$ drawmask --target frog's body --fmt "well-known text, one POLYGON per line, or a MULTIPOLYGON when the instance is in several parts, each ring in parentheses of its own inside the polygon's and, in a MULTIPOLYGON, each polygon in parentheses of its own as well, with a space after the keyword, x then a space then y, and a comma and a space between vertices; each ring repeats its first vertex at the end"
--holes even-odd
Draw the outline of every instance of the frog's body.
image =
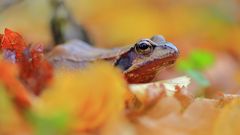
POLYGON ((155 36, 150 39, 143 39, 138 42, 132 46, 121 48, 109 49, 105 49, 95 48, 90 46, 86 43, 82 41, 72 41, 64 45, 58 46, 51 51, 47 57, 50 62, 56 67, 63 67, 69 69, 77 69, 85 67, 89 63, 99 60, 105 60, 109 61, 114 65, 122 69, 126 79, 129 83, 143 83, 152 81, 155 77, 158 71, 174 63, 178 56, 178 51, 176 47, 172 44, 170 42, 166 42, 162 36, 155 36))

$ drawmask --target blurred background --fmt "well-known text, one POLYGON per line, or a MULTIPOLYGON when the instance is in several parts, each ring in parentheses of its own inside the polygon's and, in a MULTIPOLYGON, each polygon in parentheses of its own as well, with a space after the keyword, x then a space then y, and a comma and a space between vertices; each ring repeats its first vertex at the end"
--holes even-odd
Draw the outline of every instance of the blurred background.
MULTIPOLYGON (((131 44, 142 38, 147 38, 157 34, 161 34, 169 41, 175 44, 180 49, 180 57, 175 69, 168 74, 181 75, 189 75, 193 80, 192 89, 206 89, 212 91, 219 90, 231 93, 239 93, 240 87, 240 4, 240 0, 199 0, 195 1, 189 0, 125 0, 118 1, 114 0, 65 0, 65 4, 72 16, 86 31, 94 45, 98 47, 104 47, 109 48, 131 44)), ((0 0, 0 29, 2 34, 4 28, 9 28, 20 33, 26 38, 28 43, 42 43, 49 46, 54 44, 50 29, 50 23, 54 10, 50 0, 0 0)))

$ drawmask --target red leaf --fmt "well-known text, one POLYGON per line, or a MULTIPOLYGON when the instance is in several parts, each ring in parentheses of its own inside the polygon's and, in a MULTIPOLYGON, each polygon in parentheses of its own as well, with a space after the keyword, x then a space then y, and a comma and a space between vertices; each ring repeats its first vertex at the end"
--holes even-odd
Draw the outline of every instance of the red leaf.
POLYGON ((20 77, 28 88, 32 90, 34 94, 39 95, 41 92, 50 82, 52 80, 53 72, 52 66, 43 58, 43 47, 41 46, 36 46, 32 47, 29 47, 24 50, 24 60, 18 63, 20 68, 20 77))
POLYGON ((23 51, 26 47, 26 45, 21 35, 8 29, 5 29, 4 34, 1 38, 2 38, 1 47, 1 49, 6 50, 14 51, 16 54, 16 60, 18 61, 22 59, 23 51))
POLYGON ((19 78, 20 78, 27 88, 31 90, 34 94, 38 95, 48 84, 51 80, 52 78, 53 70, 50 64, 43 57, 43 46, 40 45, 31 47, 26 45, 21 35, 8 29, 5 29, 5 31, 4 35, 0 35, 1 47, 1 49, 5 51, 3 52, 6 60, 7 59, 14 63, 16 62, 20 70, 19 78))

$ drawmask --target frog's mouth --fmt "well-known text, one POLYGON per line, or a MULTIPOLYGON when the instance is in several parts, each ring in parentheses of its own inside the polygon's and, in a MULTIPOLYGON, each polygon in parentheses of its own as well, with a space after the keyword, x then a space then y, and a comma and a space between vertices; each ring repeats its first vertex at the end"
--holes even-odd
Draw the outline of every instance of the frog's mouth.
POLYGON ((175 63, 178 56, 179 55, 172 55, 174 56, 169 56, 159 59, 154 59, 151 61, 150 61, 137 65, 133 68, 132 69, 125 72, 124 73, 126 80, 130 83, 144 83, 151 82, 156 76, 159 72, 160 71, 171 66, 175 63))

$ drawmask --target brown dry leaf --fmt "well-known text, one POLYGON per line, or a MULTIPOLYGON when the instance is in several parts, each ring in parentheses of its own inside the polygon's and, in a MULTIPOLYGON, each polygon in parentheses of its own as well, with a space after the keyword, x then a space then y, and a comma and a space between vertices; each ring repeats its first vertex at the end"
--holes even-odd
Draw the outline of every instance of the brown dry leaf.
POLYGON ((185 98, 184 95, 188 93, 185 88, 190 84, 190 78, 186 77, 187 76, 184 76, 176 78, 169 80, 165 80, 151 83, 141 84, 135 84, 129 85, 130 90, 131 92, 129 97, 126 102, 128 111, 130 114, 134 114, 135 115, 140 113, 140 114, 144 112, 150 108, 150 107, 155 105, 162 97, 171 96, 176 92, 176 86, 178 89, 178 91, 181 91, 177 96, 181 101, 181 103, 184 102, 183 104, 189 104, 188 101, 190 102, 191 97, 185 98), (181 95, 180 93, 182 93, 183 97, 180 97, 181 95), (185 100, 181 100, 184 98, 184 99, 185 100))
POLYGON ((136 129, 133 124, 134 123, 131 123, 124 115, 119 117, 122 117, 117 121, 115 121, 110 124, 106 124, 106 126, 102 127, 101 126, 101 130, 100 135, 137 135, 136 133, 136 129))
POLYGON ((188 135, 185 133, 187 133, 183 127, 187 127, 187 125, 184 121, 184 120, 179 113, 172 113, 160 119, 152 119, 148 117, 141 117, 138 119, 138 123, 136 125, 137 130, 139 134, 140 135, 160 135, 158 134, 165 135, 188 135))
POLYGON ((218 98, 218 105, 217 103, 218 107, 223 107, 228 104, 232 102, 232 100, 240 98, 240 95, 228 94, 223 94, 222 96, 218 98))
POLYGON ((176 92, 174 93, 174 97, 179 100, 179 101, 181 104, 183 108, 185 108, 190 104, 192 103, 194 99, 193 95, 188 92, 187 92, 186 88, 181 89, 180 87, 176 87, 176 92))
POLYGON ((214 128, 214 135, 239 135, 240 133, 240 129, 239 127, 240 123, 239 118, 240 120, 240 99, 239 97, 235 99, 223 108, 220 112, 219 116, 216 121, 214 128))
POLYGON ((146 115, 151 118, 154 119, 161 119, 159 118, 164 117, 172 113, 180 113, 182 109, 181 103, 175 98, 173 97, 165 97, 163 98, 154 105, 154 107, 153 107, 147 111, 145 115, 146 115))
MULTIPOLYGON (((159 118, 146 115, 142 117, 139 117, 136 123, 136 127, 139 134, 142 135, 149 135, 147 134, 156 135, 160 135, 158 134, 165 135, 208 135, 212 134, 212 131, 213 123, 216 119, 218 114, 219 108, 215 105, 217 105, 217 101, 215 100, 201 99, 196 99, 191 103, 183 113, 180 113, 178 109, 178 111, 173 110, 159 118)), ((164 112, 163 108, 155 109, 156 113, 159 112, 159 113, 164 112)), ((159 101, 162 102, 163 100, 159 101)), ((173 98, 175 97, 170 97, 173 98)))
POLYGON ((187 126, 188 131, 190 134, 199 135, 208 135, 212 134, 212 131, 213 123, 216 119, 219 112, 219 108, 217 106, 217 102, 216 100, 206 99, 195 99, 193 103, 186 109, 182 116, 188 124, 188 128, 187 126))

